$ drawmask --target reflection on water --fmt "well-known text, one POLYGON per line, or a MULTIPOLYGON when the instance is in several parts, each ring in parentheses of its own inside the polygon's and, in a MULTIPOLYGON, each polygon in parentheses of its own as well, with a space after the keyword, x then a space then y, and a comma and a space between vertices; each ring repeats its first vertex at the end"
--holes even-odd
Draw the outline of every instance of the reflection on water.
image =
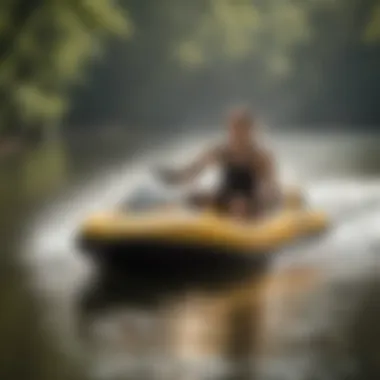
MULTIPOLYGON (((240 336, 235 352, 245 347, 250 362, 253 356, 260 358, 260 372, 263 379, 324 379, 329 376, 335 379, 348 378, 348 370, 352 379, 378 379, 379 371, 375 358, 375 349, 368 344, 368 337, 380 337, 368 313, 362 313, 362 303, 376 315, 375 292, 364 279, 378 273, 375 257, 378 231, 372 227, 378 220, 378 210, 373 208, 361 215, 361 220, 344 221, 329 237, 296 252, 287 252, 275 263, 269 278, 261 280, 259 289, 256 282, 217 297, 198 292, 168 300, 153 312, 134 309, 102 319, 96 331, 99 336, 97 354, 94 368, 110 378, 126 367, 128 357, 154 357, 158 353, 197 362, 203 358, 218 360, 233 353, 222 351, 233 333, 226 326, 236 329, 233 336, 240 336), (253 337, 261 343, 250 349, 253 337), (357 320, 365 322, 353 328, 357 320)), ((11 358, 20 356, 22 351, 29 372, 37 378, 74 378, 80 374, 81 367, 74 368, 66 353, 76 353, 74 300, 78 289, 92 270, 69 245, 77 224, 89 211, 113 205, 125 195, 134 183, 146 179, 141 172, 145 142, 92 143, 87 139, 86 150, 78 141, 59 148, 48 148, 20 161, 5 165, 2 169, 2 209, 2 230, 8 232, 3 240, 6 266, 1 267, 6 283, 1 289, 2 306, 8 311, 0 324, 3 349, 8 363, 0 366, 0 378, 16 377, 19 370, 11 358), (23 260, 30 266, 34 287, 39 289, 39 308, 29 303, 30 296, 24 283, 30 278, 14 266, 16 246, 26 226, 28 232, 22 253, 23 260), (38 213, 33 212, 49 195, 59 197, 38 213), (36 329, 42 309, 45 322, 36 329), (48 334, 60 337, 56 341, 46 338, 48 334)), ((314 203, 338 213, 355 203, 363 203, 380 188, 376 182, 365 182, 380 172, 378 153, 379 138, 371 136, 302 136, 288 135, 274 140, 286 175, 304 182, 314 203)), ((177 153, 178 160, 184 159, 193 148, 185 143, 177 153)), ((185 373, 183 366, 179 371, 182 378, 185 373)))

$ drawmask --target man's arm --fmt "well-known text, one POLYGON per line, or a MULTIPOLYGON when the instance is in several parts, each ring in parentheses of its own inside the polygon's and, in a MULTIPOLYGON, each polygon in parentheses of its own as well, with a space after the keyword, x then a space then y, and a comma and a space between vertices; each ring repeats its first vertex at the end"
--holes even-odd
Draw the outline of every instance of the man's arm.
POLYGON ((181 169, 177 170, 170 171, 169 175, 167 176, 168 182, 175 183, 182 183, 187 182, 192 180, 202 173, 207 167, 217 162, 219 155, 219 148, 213 148, 200 155, 200 156, 188 165, 181 169))

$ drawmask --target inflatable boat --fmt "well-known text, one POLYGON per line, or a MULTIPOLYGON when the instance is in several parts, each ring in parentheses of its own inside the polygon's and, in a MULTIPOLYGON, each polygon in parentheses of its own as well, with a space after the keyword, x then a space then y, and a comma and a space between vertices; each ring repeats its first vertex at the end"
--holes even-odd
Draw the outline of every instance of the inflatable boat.
POLYGON ((271 254, 301 239, 323 231, 328 225, 328 218, 324 212, 313 210, 304 205, 300 194, 292 190, 286 194, 281 208, 260 219, 246 222, 237 222, 210 210, 196 210, 181 204, 167 204, 138 211, 127 208, 119 211, 107 212, 93 215, 82 224, 79 234, 79 243, 82 250, 96 263, 108 270, 121 270, 127 268, 132 271, 143 271, 152 276, 159 268, 166 268, 166 273, 172 275, 191 268, 196 271, 201 268, 231 265, 238 260, 245 260, 265 263, 271 254))

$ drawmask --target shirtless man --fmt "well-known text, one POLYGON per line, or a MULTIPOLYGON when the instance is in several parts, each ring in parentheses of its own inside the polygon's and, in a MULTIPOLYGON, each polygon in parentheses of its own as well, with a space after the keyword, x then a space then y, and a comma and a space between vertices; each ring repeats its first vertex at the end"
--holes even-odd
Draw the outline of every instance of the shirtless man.
POLYGON ((279 192, 273 159, 270 153, 264 148, 257 135, 257 123, 247 109, 239 108, 232 111, 228 116, 228 132, 226 140, 223 144, 212 148, 200 156, 191 164, 180 170, 167 171, 161 176, 169 183, 178 183, 192 180, 210 165, 219 165, 222 175, 221 184, 217 192, 212 197, 211 203, 222 211, 239 218, 245 218, 260 215, 263 210, 274 201, 278 199, 279 192))

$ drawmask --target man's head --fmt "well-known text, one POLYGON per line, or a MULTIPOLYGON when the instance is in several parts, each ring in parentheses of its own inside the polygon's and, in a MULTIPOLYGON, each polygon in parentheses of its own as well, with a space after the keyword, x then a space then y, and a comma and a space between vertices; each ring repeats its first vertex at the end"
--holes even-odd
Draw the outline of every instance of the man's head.
POLYGON ((228 115, 228 123, 229 135, 230 139, 236 142, 246 142, 250 141, 252 132, 254 128, 254 121, 253 117, 248 109, 243 107, 241 107, 232 109, 228 115))

